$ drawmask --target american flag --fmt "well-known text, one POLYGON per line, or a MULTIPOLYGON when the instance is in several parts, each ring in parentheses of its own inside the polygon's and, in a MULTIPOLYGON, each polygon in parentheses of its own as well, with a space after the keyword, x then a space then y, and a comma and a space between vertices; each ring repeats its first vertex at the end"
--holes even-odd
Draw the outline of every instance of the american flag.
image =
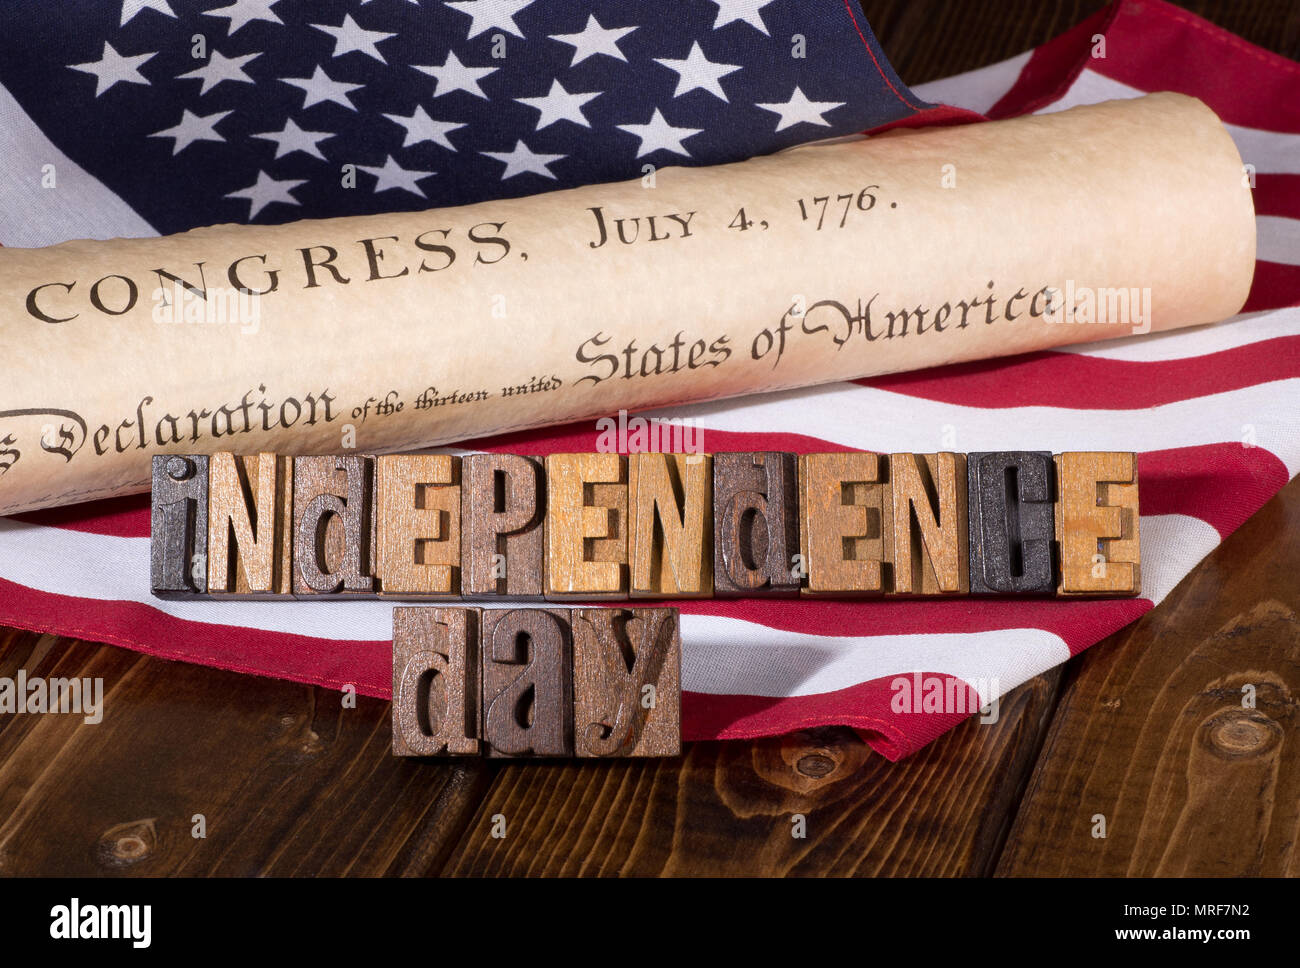
MULTIPOLYGON (((1002 63, 909 90, 896 78, 854 4, 840 0, 689 0, 675 5, 519 0, 320 2, 129 0, 69 12, 43 2, 8 4, 0 17, 0 161, 22 177, 0 184, 0 243, 37 246, 76 236, 147 235, 220 220, 259 221, 424 207, 639 175, 641 164, 709 164, 887 124, 1001 118, 1169 89, 1201 97, 1227 124, 1253 177, 1259 241, 1255 281, 1243 315, 1213 326, 672 410, 659 415, 697 420, 709 451, 1133 450, 1141 453, 1143 564, 1141 598, 1104 601, 683 601, 684 738, 750 738, 823 724, 849 724, 891 760, 919 749, 983 704, 1100 640, 1158 603, 1190 569, 1300 470, 1300 67, 1158 0, 1121 0, 1045 46, 1002 63), (905 688, 957 682, 965 709, 900 702, 905 688), (53 159, 61 190, 41 195, 33 186, 53 159), (357 189, 339 189, 343 164, 356 164, 357 189), (207 60, 190 57, 194 34, 206 36, 207 60), (802 36, 807 57, 791 56, 802 36)), ((390 605, 376 602, 316 603, 162 602, 148 596, 148 500, 142 496, 0 519, 0 623, 112 643, 155 655, 385 697, 390 693, 390 605)), ((596 429, 577 425, 464 443, 462 448, 541 454, 595 449, 596 429)))

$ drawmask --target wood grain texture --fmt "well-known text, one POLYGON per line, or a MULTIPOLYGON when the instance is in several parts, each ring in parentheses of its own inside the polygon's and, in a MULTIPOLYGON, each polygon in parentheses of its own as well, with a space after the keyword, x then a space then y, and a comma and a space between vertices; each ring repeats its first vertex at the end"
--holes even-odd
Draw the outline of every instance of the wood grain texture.
POLYGON ((462 497, 461 520, 462 559, 462 594, 467 597, 484 598, 507 596, 514 598, 540 598, 543 592, 545 477, 540 459, 510 454, 484 453, 462 456, 462 497))
POLYGON ((798 595, 801 581, 795 573, 793 558, 799 549, 798 460, 794 454, 774 452, 737 452, 713 454, 714 560, 714 597, 792 597, 798 595))
POLYGON ((209 460, 207 455, 154 455, 151 469, 151 593, 157 597, 178 598, 205 593, 207 589, 208 489, 209 460))
POLYGON ((477 755, 480 751, 479 730, 481 700, 479 656, 481 609, 469 607, 398 607, 393 609, 392 749, 395 756, 477 755))
POLYGON ((627 598, 628 591, 628 477, 626 457, 611 453, 552 454, 546 458, 547 502, 545 533, 545 598, 554 600, 627 598))
POLYGON ((573 755, 573 730, 572 633, 570 609, 485 609, 482 618, 482 737, 488 757, 515 756, 560 756, 573 755))
POLYGON ((248 457, 219 452, 209 457, 208 518, 208 594, 232 594, 263 598, 288 597, 292 592, 292 458, 266 453, 248 457))
POLYGON ((969 582, 971 594, 1001 594, 1050 595, 1055 591, 1054 546, 1055 539, 1054 462, 1051 452, 978 452, 967 454, 969 534, 969 582))
POLYGON ((1139 501, 1136 454, 1114 452, 1067 452, 1055 456, 1057 485, 1056 528, 1059 551, 1060 579, 1057 590, 1059 595, 1137 595, 1140 590, 1139 501))
POLYGON ((391 597, 422 598, 453 598, 460 594, 461 550, 461 508, 460 459, 454 455, 386 455, 375 458, 378 499, 376 515, 377 537, 377 564, 381 594, 391 597))
POLYGON ((1300 876, 1300 700, 1300 486, 1297 479, 1224 542, 1158 606, 1133 625, 1079 656, 998 869, 1003 874, 1142 876, 1300 876), (1095 836, 1099 817, 1105 818, 1105 838, 1095 836))
POLYGON ((713 595, 712 458, 706 454, 639 453, 628 456, 630 598, 701 598, 713 595))
POLYGON ((799 463, 800 545, 807 576, 801 593, 806 596, 864 596, 884 593, 885 563, 892 557, 891 535, 885 523, 890 499, 884 463, 875 453, 802 454, 799 463))
POLYGON ((371 558, 374 503, 374 469, 372 458, 358 455, 343 456, 310 456, 293 458, 293 518, 294 594, 301 596, 328 594, 370 595, 376 590, 371 558))
POLYGON ((963 595, 969 593, 969 527, 967 509, 967 471, 965 454, 943 453, 930 454, 897 453, 889 455, 889 484, 890 500, 885 506, 885 530, 891 553, 892 593, 904 595, 963 595))
POLYGON ((598 609, 572 609, 575 754, 580 757, 612 757, 678 756, 681 750, 680 727, 680 678, 681 644, 677 611, 668 608, 598 609))

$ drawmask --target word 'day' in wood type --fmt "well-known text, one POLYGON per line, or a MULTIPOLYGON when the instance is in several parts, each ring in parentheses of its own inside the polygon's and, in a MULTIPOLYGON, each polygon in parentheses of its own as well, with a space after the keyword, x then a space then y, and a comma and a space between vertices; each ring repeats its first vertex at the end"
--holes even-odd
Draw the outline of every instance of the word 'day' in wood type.
POLYGON ((522 608, 484 611, 482 625, 482 683, 483 695, 482 734, 489 756, 565 756, 573 753, 572 633, 568 609, 522 608))
POLYGON ((298 457, 293 462, 293 537, 294 593, 300 595, 340 593, 367 594, 376 591, 370 560, 373 493, 373 467, 371 458, 352 455, 335 457, 298 457))
POLYGON ((393 705, 392 709, 393 753, 398 756, 472 755, 480 753, 479 728, 480 703, 479 628, 482 613, 475 607, 400 607, 393 609, 393 705))
POLYGON ((381 592, 386 595, 418 597, 457 597, 460 593, 461 553, 461 497, 459 457, 447 455, 386 455, 375 458, 379 533, 376 543, 381 592))
POLYGON ((466 597, 509 596, 515 598, 538 598, 542 597, 544 487, 542 468, 538 459, 508 454, 484 453, 462 457, 462 498, 461 521, 462 559, 462 594, 466 597))
POLYGON ((549 599, 615 599, 628 597, 628 515, 627 458, 611 453, 550 454, 545 461, 548 489, 545 531, 545 596, 549 599))
POLYGON ((1058 595, 1137 595, 1140 590, 1140 566, 1137 467, 1136 454, 1124 452, 1068 452, 1056 456, 1057 501, 1056 506, 1056 527, 1060 551, 1060 577, 1058 595))
POLYGON ((707 455, 646 453, 629 455, 630 548, 631 598, 692 598, 713 595, 712 524, 712 460, 707 455))
POLYGON ((159 455, 152 458, 151 548, 151 591, 156 596, 166 598, 200 594, 207 592, 207 531, 209 458, 204 455, 159 455))
POLYGON ((798 595, 801 582, 794 557, 799 552, 798 475, 796 455, 777 452, 720 453, 713 457, 714 543, 714 591, 716 597, 788 597, 798 595))
POLYGON ((971 594, 1050 594, 1054 587, 1053 544, 1055 538, 1053 460, 1051 452, 984 452, 967 454, 969 533, 969 577, 971 594))
POLYGON ((220 453, 210 456, 208 494, 208 593, 281 598, 292 593, 292 459, 267 453, 244 457, 220 453))
POLYGON ((867 453, 806 454, 800 457, 800 542, 806 577, 804 596, 845 596, 880 595, 885 589, 883 563, 890 558, 890 532, 886 525, 890 496, 885 479, 885 464, 878 455, 867 453))
POLYGON ((674 756, 680 754, 680 638, 676 610, 661 608, 595 608, 573 610, 574 655, 575 752, 580 757, 674 756))
POLYGON ((967 469, 965 455, 952 453, 916 454, 891 454, 889 460, 890 502, 886 504, 885 528, 892 553, 892 591, 897 594, 930 595, 963 595, 969 592, 968 569, 967 469))

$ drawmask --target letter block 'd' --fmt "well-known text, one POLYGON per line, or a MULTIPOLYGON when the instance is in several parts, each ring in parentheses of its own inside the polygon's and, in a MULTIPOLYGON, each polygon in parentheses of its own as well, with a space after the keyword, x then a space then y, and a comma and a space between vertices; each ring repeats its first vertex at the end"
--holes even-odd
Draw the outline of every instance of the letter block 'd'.
POLYGON ((398 607, 393 609, 393 703, 392 707, 393 753, 398 756, 474 755, 480 752, 479 728, 480 700, 479 632, 482 610, 465 607, 398 607))
POLYGON ((794 454, 777 452, 717 453, 713 460, 714 544, 714 593, 716 597, 791 597, 798 596, 801 580, 796 570, 794 556, 799 550, 798 487, 798 463, 794 454))

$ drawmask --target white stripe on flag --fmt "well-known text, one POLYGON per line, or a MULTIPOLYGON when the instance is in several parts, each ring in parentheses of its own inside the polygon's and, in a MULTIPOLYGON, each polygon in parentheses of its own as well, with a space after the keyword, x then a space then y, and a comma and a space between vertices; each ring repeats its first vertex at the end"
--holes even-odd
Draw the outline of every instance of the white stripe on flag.
POLYGON ((5 175, 0 180, 0 244, 13 247, 40 247, 76 238, 155 237, 158 233, 118 196, 57 149, 2 84, 0 87, 0 157, 6 161, 5 175), (43 187, 43 177, 52 172, 53 187, 43 187))
POLYGON ((855 384, 835 383, 818 387, 680 407, 644 414, 650 416, 696 419, 704 429, 704 448, 708 449, 708 430, 757 433, 814 434, 820 439, 856 449, 886 452, 974 451, 1033 448, 1056 452, 1086 450, 1117 451, 1152 451, 1219 443, 1240 443, 1246 424, 1254 428, 1256 444, 1278 456, 1293 477, 1300 468, 1300 378, 1290 378, 1153 407, 1127 410, 1076 409, 1041 406, 994 409, 933 401, 855 384))
POLYGON ((1032 50, 988 66, 914 86, 910 89, 920 97, 930 102, 947 104, 985 114, 1009 91, 1032 56, 1032 50))
POLYGON ((1300 266, 1300 220, 1284 217, 1258 215, 1256 219, 1257 231, 1257 259, 1291 265, 1300 266))
POLYGON ((1276 338, 1300 335, 1300 307, 1288 307, 1237 316, 1225 321, 1187 329, 1175 330, 1094 343, 1076 344, 1054 348, 1058 352, 1069 352, 1096 358, 1130 362, 1153 362, 1192 358, 1276 338))

